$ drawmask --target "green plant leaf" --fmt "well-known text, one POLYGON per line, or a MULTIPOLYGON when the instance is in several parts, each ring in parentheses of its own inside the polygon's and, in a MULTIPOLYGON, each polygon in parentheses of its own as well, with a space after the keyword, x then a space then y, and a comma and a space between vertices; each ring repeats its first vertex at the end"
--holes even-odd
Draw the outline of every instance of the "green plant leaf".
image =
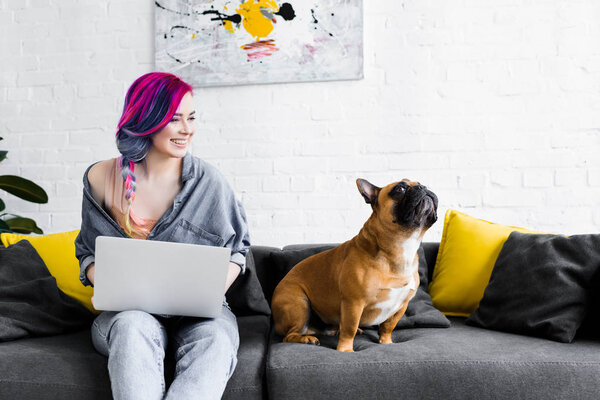
POLYGON ((44 189, 31 181, 21 177, 12 175, 4 175, 0 177, 0 188, 20 198, 30 202, 43 204, 48 202, 48 197, 44 189))
POLYGON ((0 162, 4 160, 5 158, 6 160, 6 156, 8 152, 9 151, 0 151, 0 162))
POLYGON ((0 230, 6 230, 10 231, 10 228, 8 224, 4 221, 0 219, 0 230))
POLYGON ((3 211, 5 208, 5 204, 3 200, 1 198, 0 201, 0 211, 3 211))
POLYGON ((11 218, 13 219, 8 219, 4 221, 9 227, 13 231, 17 233, 21 233, 26 234, 32 233, 43 234, 43 231, 37 226, 35 221, 29 218, 11 218))

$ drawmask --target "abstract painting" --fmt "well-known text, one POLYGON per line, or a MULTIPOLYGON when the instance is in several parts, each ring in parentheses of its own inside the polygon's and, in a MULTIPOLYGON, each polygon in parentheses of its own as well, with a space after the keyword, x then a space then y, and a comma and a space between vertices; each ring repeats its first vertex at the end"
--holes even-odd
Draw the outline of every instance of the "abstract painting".
POLYGON ((263 83, 363 79, 363 19, 362 0, 155 0, 155 65, 157 71, 172 72, 196 87, 263 83))

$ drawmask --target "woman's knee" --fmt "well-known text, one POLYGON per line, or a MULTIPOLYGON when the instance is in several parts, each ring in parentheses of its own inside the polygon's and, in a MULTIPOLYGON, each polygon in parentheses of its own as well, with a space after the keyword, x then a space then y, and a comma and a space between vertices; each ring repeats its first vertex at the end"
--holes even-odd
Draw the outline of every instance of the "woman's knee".
POLYGON ((165 328, 162 325, 155 317, 148 313, 136 310, 129 310, 117 313, 114 317, 108 335, 108 340, 112 341, 116 338, 127 341, 140 341, 144 343, 149 341, 156 346, 165 349, 167 341, 165 328))
POLYGON ((234 333, 232 327, 216 322, 218 321, 210 320, 199 323, 189 325, 176 334, 175 338, 181 353, 186 353, 195 348, 201 352, 215 352, 224 355, 229 354, 235 357, 239 346, 239 337, 236 326, 234 333))

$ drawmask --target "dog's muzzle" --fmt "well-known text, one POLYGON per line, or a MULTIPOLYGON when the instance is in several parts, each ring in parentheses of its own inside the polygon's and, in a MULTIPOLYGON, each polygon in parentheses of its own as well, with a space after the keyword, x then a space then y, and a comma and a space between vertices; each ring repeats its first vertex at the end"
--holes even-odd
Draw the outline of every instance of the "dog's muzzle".
POLYGON ((437 216, 438 198, 434 193, 422 185, 417 185, 409 188, 401 200, 396 203, 394 211, 396 222, 403 226, 410 228, 426 227, 428 228, 434 224, 437 220, 437 216))

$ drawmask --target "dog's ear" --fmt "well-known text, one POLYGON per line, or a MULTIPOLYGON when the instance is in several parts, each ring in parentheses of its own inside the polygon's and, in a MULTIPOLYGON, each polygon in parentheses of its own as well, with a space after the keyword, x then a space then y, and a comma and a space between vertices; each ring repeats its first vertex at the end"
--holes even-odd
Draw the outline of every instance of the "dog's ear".
POLYGON ((356 181, 358 189, 360 193, 368 204, 375 205, 376 203, 377 197, 381 188, 378 187, 363 179, 358 178, 356 181))

